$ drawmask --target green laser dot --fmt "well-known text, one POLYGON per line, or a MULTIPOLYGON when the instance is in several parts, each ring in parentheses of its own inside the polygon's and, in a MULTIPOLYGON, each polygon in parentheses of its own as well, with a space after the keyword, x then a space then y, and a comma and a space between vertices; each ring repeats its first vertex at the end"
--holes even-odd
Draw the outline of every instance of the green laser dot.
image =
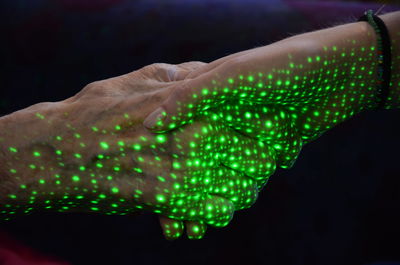
POLYGON ((106 150, 110 148, 109 147, 108 143, 104 142, 100 142, 99 145, 100 143, 101 148, 102 148, 106 150))

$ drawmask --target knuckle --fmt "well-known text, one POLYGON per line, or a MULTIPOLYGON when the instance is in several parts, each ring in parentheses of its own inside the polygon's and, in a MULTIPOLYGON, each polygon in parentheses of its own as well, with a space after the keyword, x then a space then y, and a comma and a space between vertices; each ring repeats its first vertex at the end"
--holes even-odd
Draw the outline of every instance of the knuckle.
POLYGON ((161 70, 165 70, 163 69, 167 68, 168 64, 164 63, 154 63, 150 64, 141 68, 142 71, 147 72, 157 72, 161 70))
POLYGON ((145 76, 150 77, 154 77, 156 76, 161 81, 170 82, 168 81, 173 81, 177 78, 176 75, 176 66, 171 64, 163 63, 153 63, 151 64, 146 66, 139 70, 139 72, 145 76))
POLYGON ((141 68, 142 70, 147 69, 145 70, 157 68, 158 65, 160 65, 160 63, 153 63, 148 65, 147 65, 141 68))
POLYGON ((101 82, 103 81, 95 81, 88 84, 79 91, 74 97, 74 99, 78 99, 84 96, 89 95, 95 94, 99 92, 101 89, 103 83, 101 82))
POLYGON ((83 89, 83 90, 92 91, 90 90, 95 90, 99 89, 100 85, 101 87, 102 82, 100 81, 95 81, 93 82, 92 82, 86 85, 83 89))

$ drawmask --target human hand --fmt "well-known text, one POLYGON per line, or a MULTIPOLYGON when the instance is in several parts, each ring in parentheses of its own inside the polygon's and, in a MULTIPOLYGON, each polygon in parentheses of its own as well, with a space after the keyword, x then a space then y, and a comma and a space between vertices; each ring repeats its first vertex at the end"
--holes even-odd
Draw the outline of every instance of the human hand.
POLYGON ((247 135, 265 141, 273 147, 279 134, 271 135, 266 122, 259 118, 255 114, 261 115, 263 109, 270 110, 274 113, 282 113, 290 130, 288 131, 280 126, 282 132, 280 141, 286 142, 286 147, 282 148, 283 144, 278 144, 278 165, 290 166, 297 153, 290 147, 290 143, 306 143, 316 138, 330 128, 364 110, 375 107, 375 57, 371 55, 374 48, 369 44, 373 42, 362 26, 349 28, 339 37, 335 33, 339 27, 327 30, 322 33, 307 33, 307 38, 300 36, 272 44, 226 61, 215 68, 192 79, 184 81, 175 87, 173 92, 160 108, 147 117, 144 125, 154 131, 165 131, 182 125, 207 109, 222 109, 224 123, 247 135), (363 34, 367 37, 358 37, 363 34))
MULTIPOLYGON (((47 208, 59 211, 83 211, 100 212, 108 214, 126 214, 135 209, 147 209, 174 218, 180 225, 176 232, 165 232, 171 237, 180 236, 183 223, 176 220, 188 220, 187 226, 195 230, 188 232, 195 236, 201 235, 205 224, 220 226, 226 225, 235 210, 249 207, 257 196, 257 185, 261 186, 275 169, 273 150, 268 150, 262 142, 254 141, 225 128, 211 112, 197 122, 165 135, 155 135, 147 131, 142 125, 143 118, 162 101, 171 91, 156 82, 147 80, 142 72, 126 75, 93 83, 72 98, 53 104, 40 104, 20 114, 28 116, 34 115, 44 122, 36 126, 46 127, 51 133, 26 146, 17 144, 10 146, 10 150, 17 150, 13 157, 27 162, 22 164, 14 163, 9 164, 19 175, 36 176, 25 180, 24 187, 14 192, 10 200, 18 199, 33 200, 47 208), (28 199, 26 191, 27 187, 36 193, 28 199), (30 172, 26 171, 26 163, 31 165, 30 172), (255 179, 247 178, 243 172, 255 179)), ((14 212, 30 212, 32 208, 17 207, 14 212)))

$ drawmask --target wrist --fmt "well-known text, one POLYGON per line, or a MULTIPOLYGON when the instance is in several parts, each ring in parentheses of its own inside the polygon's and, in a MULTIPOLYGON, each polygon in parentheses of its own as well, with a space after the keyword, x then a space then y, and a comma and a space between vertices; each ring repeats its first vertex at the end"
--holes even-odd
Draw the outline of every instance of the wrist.
POLYGON ((391 57, 392 61, 391 66, 391 78, 389 86, 389 91, 388 98, 384 109, 393 109, 400 108, 400 26, 400 11, 396 11, 398 12, 393 12, 378 16, 382 19, 386 26, 391 40, 391 57))
MULTIPOLYGON (((356 66, 356 73, 364 66, 365 69, 370 69, 371 75, 365 73, 358 73, 364 77, 363 82, 369 85, 363 86, 367 89, 372 89, 375 93, 378 88, 376 83, 378 76, 377 67, 376 50, 372 52, 368 50, 372 47, 377 48, 377 37, 373 27, 366 22, 356 22, 337 26, 330 28, 302 34, 288 38, 287 41, 312 40, 316 43, 330 47, 334 46, 347 48, 352 43, 348 41, 353 39, 356 43, 355 51, 361 53, 356 55, 360 60, 356 66), (366 52, 359 52, 363 47, 366 52)), ((400 107, 400 31, 399 27, 400 23, 400 11, 385 14, 379 16, 384 22, 388 30, 391 40, 392 61, 391 70, 392 76, 390 82, 388 100, 385 109, 392 109, 400 107)), ((366 108, 376 108, 377 98, 372 98, 371 102, 366 104, 366 108)), ((349 62, 354 58, 345 57, 349 62)))
MULTIPOLYGON (((346 102, 346 107, 354 114, 366 109, 375 109, 378 104, 377 92, 378 86, 378 63, 376 55, 377 43, 377 37, 373 28, 366 22, 354 22, 326 29, 304 34, 306 36, 316 44, 313 48, 318 47, 318 52, 322 54, 322 46, 324 50, 324 59, 335 63, 334 67, 346 74, 344 76, 347 84, 344 88, 343 92, 347 94, 349 93, 357 95, 356 100, 351 100, 346 102)), ((329 64, 324 69, 329 71, 329 64)))

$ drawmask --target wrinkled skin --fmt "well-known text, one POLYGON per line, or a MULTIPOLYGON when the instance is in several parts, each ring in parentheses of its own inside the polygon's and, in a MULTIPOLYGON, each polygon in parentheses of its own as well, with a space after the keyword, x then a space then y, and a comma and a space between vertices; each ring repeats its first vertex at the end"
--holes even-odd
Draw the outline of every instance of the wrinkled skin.
MULTIPOLYGON (((112 132, 101 136, 101 141, 108 143, 107 153, 109 157, 102 168, 96 168, 92 162, 93 173, 97 176, 105 176, 105 169, 111 174, 115 165, 121 169, 113 182, 99 189, 106 190, 112 185, 116 186, 124 198, 129 198, 133 195, 139 206, 164 215, 177 220, 188 220, 197 221, 201 231, 205 230, 204 223, 215 226, 225 226, 232 217, 233 211, 250 207, 256 199, 258 190, 275 170, 275 153, 272 148, 268 148, 261 142, 255 141, 227 128, 213 112, 206 112, 195 122, 165 135, 155 135, 143 127, 141 123, 145 117, 171 91, 161 83, 169 80, 171 72, 168 64, 148 66, 149 71, 144 73, 140 70, 124 76, 96 82, 88 86, 75 96, 67 101, 70 108, 70 119, 76 120, 73 127, 82 128, 84 123, 87 130, 79 132, 82 136, 87 135, 87 141, 93 148, 87 157, 93 157, 98 154, 103 153, 98 143, 100 140, 91 128, 95 127, 100 131, 112 132), (159 85, 153 81, 155 77, 161 78, 159 85), (117 133, 114 128, 117 124, 122 128, 117 133), (127 148, 121 150, 121 140, 127 148), (97 105, 101 114, 95 114, 97 105), (90 123, 91 118, 96 118, 95 122, 90 123), (132 168, 141 170, 140 174, 132 168), (125 92, 131 93, 127 98, 125 92), (111 110, 103 113, 103 109, 111 110), (85 118, 85 110, 89 112, 85 118), (172 167, 179 164, 179 168, 172 167), (90 103, 90 109, 86 107, 90 103)), ((77 147, 68 142, 67 153, 73 153, 77 147)), ((180 236, 180 230, 173 233, 166 234, 167 238, 180 236)), ((184 70, 177 70, 175 76, 184 76, 184 70)), ((196 222, 188 222, 189 226, 196 225, 196 222)), ((189 237, 192 231, 188 229, 189 237)))
MULTIPOLYGON (((23 159, 27 163, 9 165, 21 173, 26 172, 26 164, 34 165, 36 169, 48 169, 27 180, 27 186, 36 192, 34 200, 50 209, 61 211, 101 212, 107 214, 127 214, 140 209, 159 213, 165 236, 170 239, 178 238, 182 233, 185 221, 189 238, 200 238, 205 232, 205 225, 224 226, 231 220, 234 211, 250 207, 257 197, 258 191, 266 182, 275 169, 276 151, 260 141, 248 138, 225 126, 221 119, 226 110, 211 110, 203 112, 196 121, 167 134, 153 134, 142 125, 144 118, 171 94, 171 88, 179 83, 176 78, 182 79, 192 70, 205 64, 198 61, 181 65, 155 64, 125 75, 91 83, 74 96, 61 102, 37 104, 19 113, 20 117, 40 116, 42 120, 32 131, 37 133, 42 128, 41 137, 27 146, 14 145, 21 151, 13 155, 16 161, 23 159)), ((15 212, 26 212, 31 210, 18 206, 15 212)), ((18 190, 15 196, 23 197, 24 191, 18 190)))

